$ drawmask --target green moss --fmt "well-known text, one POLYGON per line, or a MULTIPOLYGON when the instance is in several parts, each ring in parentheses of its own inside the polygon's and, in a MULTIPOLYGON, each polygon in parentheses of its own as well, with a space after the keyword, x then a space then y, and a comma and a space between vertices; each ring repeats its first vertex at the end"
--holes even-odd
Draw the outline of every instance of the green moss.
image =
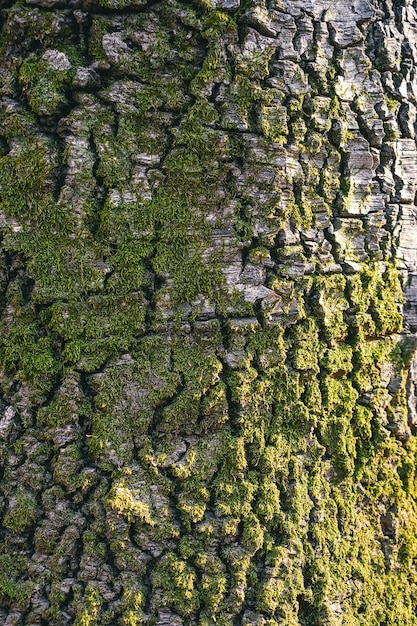
POLYGON ((4 518, 4 523, 5 527, 17 533, 29 530, 33 525, 38 515, 38 506, 34 494, 22 487, 18 489, 16 494, 9 504, 9 507, 4 518))
POLYGON ((123 589, 123 612, 121 620, 121 626, 138 626, 144 623, 144 617, 143 608, 145 601, 145 595, 143 590, 139 585, 135 587, 132 585, 123 589))
POLYGON ((200 603, 197 585, 197 578, 194 569, 187 564, 183 559, 179 559, 174 553, 170 552, 161 559, 152 575, 152 581, 154 586, 160 590, 162 602, 167 606, 171 607, 181 615, 185 617, 194 613, 199 607, 200 603))
POLYGON ((210 46, 209 48, 201 69, 193 79, 190 85, 191 93, 195 96, 199 96, 206 86, 214 81, 219 82, 223 81, 226 77, 228 73, 227 62, 222 54, 220 46, 210 46))
POLYGON ((270 528, 275 527, 281 518, 281 511, 280 492, 275 483, 271 481, 270 476, 264 478, 260 484, 257 496, 256 513, 259 519, 263 521, 270 528))
MULTIPOLYGON (((58 112, 66 102, 66 93, 68 90, 72 79, 75 74, 75 68, 71 67, 61 70, 56 69, 46 61, 38 58, 33 55, 24 60, 19 72, 19 80, 23 90, 28 100, 28 103, 33 112, 39 115, 51 115, 58 112)), ((66 59, 69 62, 68 56, 66 59)))
POLYGON ((66 362, 76 364, 84 370, 89 371, 96 369, 110 356, 119 350, 127 350, 136 337, 143 334, 146 311, 145 301, 142 296, 136 292, 124 294, 120 293, 91 297, 81 302, 76 300, 65 303, 59 301, 52 305, 45 316, 45 320, 49 329, 63 338, 66 342, 63 354, 66 362))
POLYGON ((51 224, 51 230, 56 224, 55 220, 61 220, 60 225, 65 224, 66 220, 59 210, 52 210, 53 199, 51 193, 45 192, 46 183, 53 177, 53 171, 58 163, 57 155, 52 144, 43 137, 37 136, 32 117, 15 114, 10 116, 5 124, 4 132, 14 146, 12 151, 0 158, 1 169, 0 184, 3 205, 9 217, 21 219, 27 218, 28 214, 35 215, 42 221, 53 217, 55 223, 51 224), (33 141, 26 140, 28 135, 33 141))
POLYGON ((378 282, 375 296, 371 305, 372 315, 375 322, 377 332, 383 335, 400 332, 402 329, 402 316, 400 310, 400 305, 402 301, 402 292, 398 270, 391 265, 385 271, 378 282))
POLYGON ((238 73, 235 76, 233 81, 230 86, 230 95, 232 102, 236 104, 243 115, 249 113, 253 105, 262 100, 262 91, 258 86, 248 79, 246 75, 238 73))
POLYGON ((29 383, 38 395, 46 394, 55 383, 57 377, 61 370, 61 364, 56 353, 56 347, 51 337, 45 336, 40 325, 34 321, 33 312, 21 309, 13 324, 3 330, 3 338, 0 343, 1 365, 4 372, 13 372, 17 379, 29 383))
POLYGON ((7 42, 13 41, 17 48, 17 55, 23 56, 40 45, 46 49, 58 47, 60 50, 63 40, 67 48, 72 47, 76 38, 73 28, 72 22, 65 10, 56 10, 52 13, 33 6, 27 6, 17 2, 4 13, 5 21, 3 31, 6 36, 7 42))
POLYGON ((98 6, 101 7, 105 8, 118 10, 133 6, 131 5, 138 6, 138 3, 132 2, 132 0, 98 0, 98 6))
POLYGON ((111 495, 109 497, 108 504, 117 514, 122 515, 129 521, 133 519, 145 524, 153 526, 155 525, 148 505, 140 500, 133 490, 125 486, 123 479, 113 484, 111 495))
POLYGON ((274 54, 276 49, 272 41, 270 45, 265 45, 259 52, 256 48, 243 50, 242 54, 236 54, 235 57, 236 68, 239 73, 244 75, 253 80, 263 80, 269 73, 269 64, 274 54))
POLYGON ((215 623, 221 623, 222 618, 218 611, 219 605, 221 604, 222 598, 227 587, 227 579, 225 575, 221 575, 213 572, 213 574, 203 574, 202 578, 201 587, 204 600, 205 610, 210 614, 217 614, 216 617, 215 623))
POLYGON ((378 335, 382 336, 402 331, 402 318, 399 308, 402 298, 398 272, 391 264, 384 269, 377 264, 369 264, 361 273, 348 278, 348 293, 355 309, 358 332, 364 336, 378 335))
POLYGON ((203 29, 203 35, 206 40, 210 42, 218 42, 227 32, 236 32, 237 28, 236 22, 233 17, 227 14, 226 12, 217 10, 210 10, 205 12, 202 19, 203 29))
POLYGON ((334 457, 336 465, 343 473, 353 473, 356 453, 355 442, 351 424, 353 418, 353 414, 358 396, 357 392, 349 381, 338 380, 329 378, 323 384, 323 398, 324 408, 327 414, 325 419, 322 423, 321 428, 323 441, 330 453, 334 457))
POLYGON ((103 36, 107 33, 110 28, 110 21, 108 17, 100 15, 94 15, 92 21, 90 31, 90 35, 88 39, 88 53, 94 58, 98 60, 107 60, 102 44, 103 36))
POLYGON ((248 551, 254 554, 263 547, 264 534, 263 530, 257 517, 252 513, 247 516, 244 521, 243 527, 242 544, 248 551))
POLYGON ((353 366, 352 361, 353 351, 351 346, 342 342, 337 344, 334 348, 328 348, 325 352, 321 362, 324 367, 332 374, 343 375, 349 374, 352 370, 353 366))
MULTIPOLYGON (((191 300, 200 293, 212 294, 221 281, 221 273, 214 263, 207 264, 202 261, 202 253, 209 244, 210 228, 204 224, 204 218, 197 210, 191 176, 194 169, 198 176, 201 167, 197 159, 184 151, 176 155, 178 160, 170 162, 170 175, 164 190, 159 190, 154 199, 141 204, 114 207, 106 206, 101 218, 100 237, 107 242, 117 241, 119 245, 115 253, 109 259, 116 272, 110 283, 112 289, 131 288, 135 283, 138 287, 143 284, 143 271, 146 264, 151 264, 159 276, 172 276, 174 300, 178 303, 191 300)), ((196 183, 198 191, 202 183, 198 177, 196 183)))
POLYGON ((90 583, 86 588, 83 597, 78 601, 80 607, 77 611, 74 622, 74 626, 96 626, 99 622, 99 613, 103 600, 97 588, 95 588, 94 583, 90 583))
POLYGON ((354 354, 355 364, 354 379, 357 384, 359 389, 363 392, 368 392, 375 388, 379 387, 381 379, 381 370, 385 363, 389 363, 394 344, 392 339, 386 338, 384 339, 358 343, 354 354))
POLYGON ((22 324, 13 327, 7 342, 4 348, 4 367, 9 368, 15 367, 21 371, 22 377, 26 380, 35 382, 35 384, 54 377, 59 370, 59 365, 54 359, 51 349, 51 341, 49 338, 39 337, 35 324, 31 326, 22 324))
POLYGON ((17 582, 9 579, 7 575, 2 573, 0 576, 0 595, 7 599, 6 601, 17 605, 23 607, 26 605, 32 594, 33 590, 33 584, 31 581, 17 582))
POLYGON ((210 494, 208 490, 200 480, 196 485, 196 481, 190 480, 185 488, 178 497, 177 508, 181 515, 182 522, 186 528, 191 529, 191 523, 195 524, 203 519, 210 499, 210 494))
POLYGON ((286 143, 289 132, 288 123, 288 115, 286 107, 268 106, 264 106, 261 108, 260 121, 260 127, 265 137, 276 143, 283 145, 286 143))
MULTIPOLYGON (((241 480, 239 483, 235 482, 229 482, 225 476, 221 476, 216 480, 215 487, 216 499, 215 504, 218 515, 233 519, 237 521, 250 513, 252 501, 257 488, 256 484, 248 480, 241 480)), ((224 529, 228 535, 227 526, 224 529)), ((232 524, 232 530, 234 525, 232 524)))
POLYGON ((346 323, 344 313, 349 307, 349 303, 345 295, 346 281, 345 277, 339 274, 328 276, 319 276, 315 279, 313 288, 316 294, 316 306, 317 316, 322 323, 325 339, 331 342, 345 340, 348 333, 348 327, 346 323))
POLYGON ((319 372, 319 360, 321 349, 318 334, 318 327, 313 319, 308 319, 297 324, 292 332, 292 362, 295 369, 302 370, 311 370, 316 373, 319 372))
POLYGON ((17 605, 21 609, 27 608, 34 589, 34 585, 32 581, 23 579, 27 568, 27 564, 24 558, 16 554, 13 555, 7 554, 7 546, 2 544, 0 547, 0 565, 1 569, 0 580, 0 596, 7 607, 11 604, 17 605))

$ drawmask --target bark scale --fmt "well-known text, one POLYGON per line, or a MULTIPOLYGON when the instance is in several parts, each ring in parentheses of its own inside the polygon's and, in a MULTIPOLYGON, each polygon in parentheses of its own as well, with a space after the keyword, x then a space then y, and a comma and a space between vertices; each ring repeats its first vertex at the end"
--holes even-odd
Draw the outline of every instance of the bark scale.
POLYGON ((27 0, 1 3, 0 307, 1 462, 0 623, 7 625, 231 625, 272 626, 417 624, 416 406, 417 256, 416 187, 417 15, 412 1, 277 0, 271 1, 27 0))

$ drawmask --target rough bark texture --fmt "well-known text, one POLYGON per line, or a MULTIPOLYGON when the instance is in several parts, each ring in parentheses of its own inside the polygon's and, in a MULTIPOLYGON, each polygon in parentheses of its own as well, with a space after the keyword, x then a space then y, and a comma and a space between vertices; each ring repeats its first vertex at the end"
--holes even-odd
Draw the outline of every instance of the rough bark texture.
POLYGON ((411 0, 202 0, 198 2, 127 0, 1 0, 1 9, 0 306, 1 462, 0 623, 7 626, 38 625, 270 626, 417 625, 416 343, 417 319, 417 154, 415 136, 417 109, 417 13, 411 0))

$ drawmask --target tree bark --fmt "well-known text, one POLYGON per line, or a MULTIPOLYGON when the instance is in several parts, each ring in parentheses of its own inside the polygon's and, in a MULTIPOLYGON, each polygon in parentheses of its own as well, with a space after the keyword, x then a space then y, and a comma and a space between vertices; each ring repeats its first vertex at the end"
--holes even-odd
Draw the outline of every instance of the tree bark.
POLYGON ((29 0, 1 2, 0 273, 0 464, 0 623, 7 625, 304 626, 417 625, 416 389, 417 273, 416 185, 417 15, 411 0, 195 0, 29 0))

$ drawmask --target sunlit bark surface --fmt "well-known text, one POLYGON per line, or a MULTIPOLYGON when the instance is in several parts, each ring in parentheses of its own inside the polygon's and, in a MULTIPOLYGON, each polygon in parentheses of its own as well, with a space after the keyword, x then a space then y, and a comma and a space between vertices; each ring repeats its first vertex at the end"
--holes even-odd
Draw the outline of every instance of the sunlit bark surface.
POLYGON ((1 0, 0 79, 0 623, 9 626, 323 626, 408 626, 417 624, 416 390, 417 272, 417 153, 415 137, 417 94, 417 16, 414 2, 383 0, 160 0, 1 0))

